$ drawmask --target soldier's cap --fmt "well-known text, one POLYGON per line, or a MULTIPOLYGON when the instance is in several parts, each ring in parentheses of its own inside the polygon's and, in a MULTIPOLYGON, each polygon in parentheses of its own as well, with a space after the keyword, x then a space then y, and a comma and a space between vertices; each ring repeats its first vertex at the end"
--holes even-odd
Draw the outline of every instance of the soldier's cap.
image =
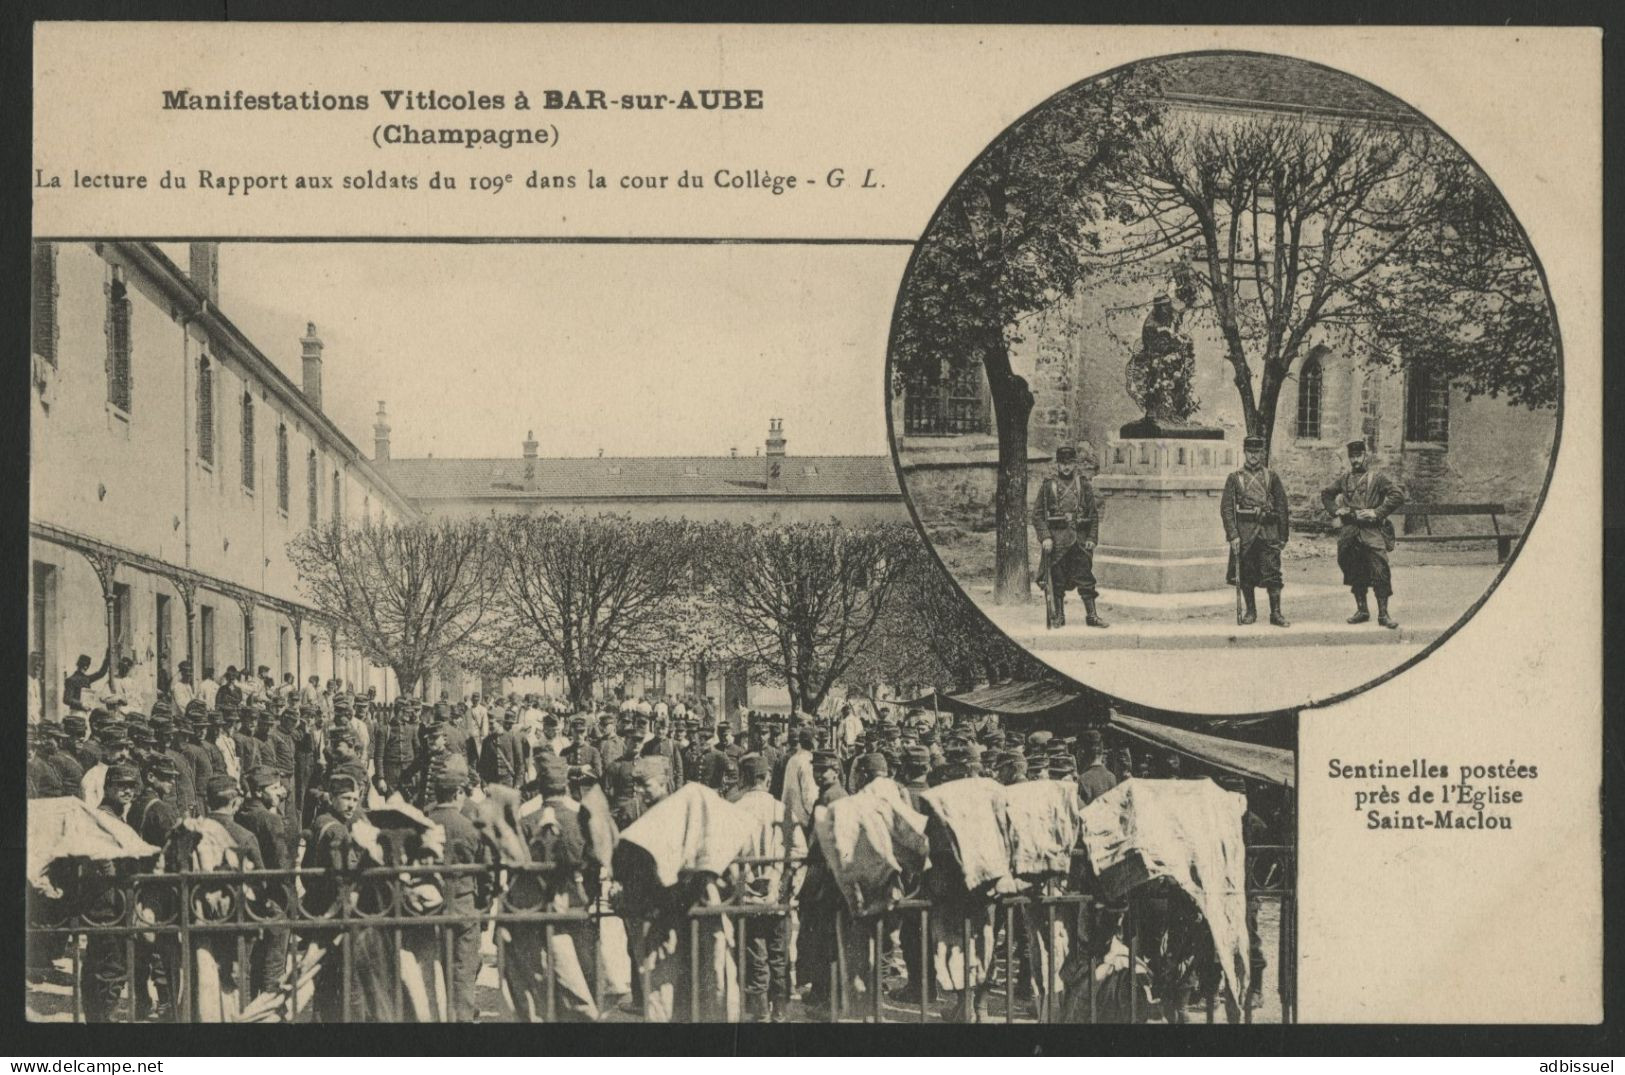
POLYGON ((813 754, 812 765, 815 770, 831 768, 838 766, 837 755, 833 751, 823 750, 815 750, 813 754))
POLYGON ((433 709, 437 717, 443 718, 450 715, 451 708, 448 702, 442 700, 435 703, 433 709))
POLYGON ((298 711, 290 707, 282 710, 276 716, 279 722, 293 723, 297 721, 300 715, 298 711))
POLYGON ((1077 455, 1076 448, 1071 445, 1061 445, 1055 450, 1054 457, 1054 461, 1058 463, 1065 462, 1072 462, 1076 461, 1077 455))
POLYGON ((1048 731, 1041 730, 1033 732, 1027 736, 1026 741, 1027 746, 1037 749, 1044 749, 1053 738, 1053 733, 1048 731))
POLYGON ((326 780, 326 789, 329 794, 335 795, 361 791, 360 783, 352 772, 342 770, 338 770, 329 775, 326 780))
POLYGON ((964 763, 969 761, 970 755, 969 746, 962 741, 958 741, 949 744, 944 752, 945 759, 950 762, 964 763))
POLYGON ((256 765, 249 769, 245 777, 248 786, 251 790, 258 791, 272 786, 281 782, 282 777, 275 769, 267 765, 256 765))
POLYGON ((343 742, 352 744, 356 742, 354 731, 348 725, 334 725, 328 730, 327 737, 330 743, 338 743, 343 742))
POLYGON ((166 781, 179 780, 179 769, 175 760, 167 754, 156 754, 147 760, 143 768, 149 778, 166 781))
POLYGON ((119 727, 108 727, 98 731, 95 737, 104 749, 117 749, 129 746, 129 739, 124 729, 119 727))
POLYGON ((911 745, 905 748, 904 758, 907 768, 914 770, 924 770, 930 766, 930 751, 923 745, 911 745))
POLYGON ((537 757, 536 762, 539 789, 543 795, 556 795, 568 793, 569 788, 569 767, 565 761, 556 754, 545 753, 537 757))
POLYGON ((501 722, 507 725, 513 724, 517 719, 518 715, 516 710, 510 708, 500 709, 498 715, 501 722))
POLYGON ((236 715, 240 708, 238 704, 228 698, 223 701, 217 700, 216 710, 219 714, 228 718, 236 715))
POLYGON ((1002 745, 1005 739, 1004 734, 996 728, 990 728, 983 731, 980 736, 980 742, 985 745, 992 746, 1002 745))
POLYGON ((150 743, 152 738, 150 726, 144 720, 132 720, 126 723, 126 732, 131 742, 138 743, 150 743))
POLYGON ((1046 771, 1047 761, 1046 757, 1041 754, 1036 754, 1026 760, 1026 771, 1029 776, 1041 775, 1046 771))
POLYGON ((1047 771, 1053 775, 1066 775, 1076 772, 1076 765, 1074 759, 1068 754, 1051 754, 1047 760, 1047 771))
POLYGON ((935 743, 937 737, 935 731, 930 728, 921 728, 918 732, 918 737, 921 743, 930 744, 935 743))
POLYGON ((43 725, 29 724, 27 728, 27 736, 26 740, 29 745, 38 745, 53 741, 54 736, 51 729, 43 725))
POLYGON ((226 798, 236 795, 239 791, 238 782, 227 774, 218 774, 212 776, 206 781, 205 792, 209 799, 226 798))
POLYGON ((757 753, 750 753, 739 759, 738 766, 741 780, 753 782, 768 774, 769 767, 766 759, 757 753))
POLYGON ((97 707, 90 712, 88 719, 91 727, 96 728, 101 727, 114 722, 114 716, 102 707, 97 707))
POLYGON ((1347 453, 1350 458, 1365 454, 1367 447, 1364 440, 1352 440, 1347 443, 1346 448, 1347 453))
POLYGON ((269 709, 257 711, 256 715, 258 724, 268 724, 277 719, 281 714, 269 709))
POLYGON ((168 715, 172 713, 174 708, 168 699, 160 697, 155 699, 150 709, 150 715, 155 718, 161 714, 168 715))
POLYGON ((117 764, 108 767, 103 785, 110 788, 116 786, 139 786, 141 782, 139 774, 135 766, 126 764, 117 764))
POLYGON ((1266 447, 1264 438, 1260 436, 1246 436, 1243 441, 1243 448, 1248 451, 1257 450, 1262 450, 1266 447))
POLYGON ((84 717, 71 713, 63 717, 62 726, 65 732, 81 736, 88 730, 88 724, 84 717))

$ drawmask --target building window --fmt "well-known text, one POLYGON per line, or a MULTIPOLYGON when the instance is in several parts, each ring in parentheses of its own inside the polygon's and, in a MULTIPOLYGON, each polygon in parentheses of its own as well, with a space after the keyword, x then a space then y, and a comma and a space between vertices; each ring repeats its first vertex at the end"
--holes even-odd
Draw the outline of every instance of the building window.
POLYGON ((1406 379, 1405 438, 1407 442, 1418 442, 1444 445, 1448 443, 1449 421, 1449 383, 1447 378, 1436 371, 1421 369, 1412 369, 1406 379))
POLYGON ((341 497, 342 485, 339 471, 335 470, 332 475, 332 485, 331 489, 332 499, 332 518, 335 523, 341 522, 342 516, 342 504, 341 497))
POLYGON ((214 607, 206 604, 199 607, 198 629, 201 671, 204 677, 213 677, 216 652, 215 611, 214 607))
POLYGON ((254 406, 251 394, 245 392, 241 403, 242 471, 242 483, 244 488, 251 491, 255 488, 255 451, 254 406))
POLYGON ((278 630, 278 673, 279 679, 293 671, 291 664, 292 644, 288 627, 279 625, 278 630))
POLYGON ((113 587, 113 651, 116 658, 133 657, 135 648, 134 644, 132 616, 133 612, 131 590, 128 584, 114 582, 113 587))
POLYGON ((107 326, 107 366, 108 402, 126 413, 130 412, 132 391, 131 376, 131 322, 132 310, 126 287, 120 272, 116 270, 108 291, 107 326))
POLYGON ((32 251, 32 353, 54 365, 57 361, 58 324, 57 319, 58 286, 56 267, 56 247, 50 243, 34 243, 32 251))
POLYGON ((285 514, 289 511, 289 460, 287 430, 285 425, 279 423, 277 431, 277 501, 279 510, 285 514))
POLYGON ((1368 451, 1375 453, 1379 449, 1380 403, 1379 388, 1375 373, 1368 372, 1362 379, 1360 394, 1360 423, 1361 435, 1366 443, 1368 451))
POLYGON ((316 453, 312 449, 307 456, 307 505, 308 525, 313 528, 319 524, 319 476, 316 453))
POLYGON ((200 460, 212 466, 215 460, 214 376, 212 366, 206 355, 199 359, 197 393, 197 423, 198 451, 200 460))
POLYGON ((255 669, 255 627, 253 610, 250 608, 242 612, 243 666, 244 677, 251 676, 255 669))
POLYGON ((1311 354, 1301 368, 1299 376, 1297 410, 1296 436, 1301 439, 1320 439, 1323 383, 1323 369, 1320 354, 1311 354))
POLYGON ((918 436, 969 434, 984 434, 989 432, 988 408, 982 394, 983 373, 979 362, 942 359, 934 376, 918 375, 909 377, 905 385, 904 412, 904 434, 918 436))

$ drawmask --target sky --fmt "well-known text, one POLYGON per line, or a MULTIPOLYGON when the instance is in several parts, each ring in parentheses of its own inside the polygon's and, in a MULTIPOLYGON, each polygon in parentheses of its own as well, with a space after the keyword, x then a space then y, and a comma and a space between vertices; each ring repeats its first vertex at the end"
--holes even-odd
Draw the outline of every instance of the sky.
MULTIPOLYGON (((885 352, 893 303, 909 252, 907 247, 669 246, 486 244, 227 243, 220 252, 221 309, 296 385, 301 381, 300 338, 311 321, 324 342, 323 409, 370 456, 377 402, 387 400, 394 457, 518 457, 527 431, 534 430, 542 456, 695 455, 752 454, 765 440, 770 417, 782 417, 791 455, 886 454, 885 352)), ((165 244, 165 251, 184 268, 186 247, 165 244)))

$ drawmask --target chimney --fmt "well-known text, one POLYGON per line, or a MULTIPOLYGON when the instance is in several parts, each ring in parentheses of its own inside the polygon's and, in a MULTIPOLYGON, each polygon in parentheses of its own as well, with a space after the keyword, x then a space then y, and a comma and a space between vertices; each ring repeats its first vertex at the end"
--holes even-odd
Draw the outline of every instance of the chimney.
POLYGON ((524 477, 527 482, 534 481, 536 464, 538 444, 534 437, 534 431, 527 431, 527 437, 522 446, 524 462, 524 477))
POLYGON ((784 437, 781 418, 771 418, 766 445, 766 485, 769 490, 779 490, 783 488, 782 478, 784 465, 786 441, 784 437))
POLYGON ((322 411, 322 360, 323 342, 318 336, 313 322, 307 324, 307 333, 302 339, 303 393, 311 405, 318 411, 322 411))
POLYGON ((384 400, 379 400, 374 429, 375 446, 374 461, 388 461, 390 457, 390 438, 391 428, 388 422, 384 400))
POLYGON ((219 244, 212 242, 191 242, 189 246, 189 275, 193 284, 202 291, 211 306, 219 307, 219 244))

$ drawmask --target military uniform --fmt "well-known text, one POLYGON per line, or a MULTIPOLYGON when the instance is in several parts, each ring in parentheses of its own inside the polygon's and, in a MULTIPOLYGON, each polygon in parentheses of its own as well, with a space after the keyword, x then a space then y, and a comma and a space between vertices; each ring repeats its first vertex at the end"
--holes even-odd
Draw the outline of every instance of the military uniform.
MULTIPOLYGON (((273 811, 260 800, 251 798, 243 801, 236 814, 236 822, 252 835, 259 849, 262 866, 267 870, 284 870, 294 866, 285 816, 273 811)), ((283 929, 268 931, 254 942, 251 958, 251 979, 256 995, 276 990, 286 968, 288 932, 283 929)), ((261 917, 279 917, 288 904, 288 895, 293 885, 285 878, 278 878, 257 887, 256 895, 261 903, 254 912, 261 917)), ((252 791, 258 791, 286 778, 269 766, 261 765, 250 770, 245 777, 252 791)))
MULTIPOLYGON (((148 937, 136 937, 134 944, 135 970, 135 1017, 139 1022, 154 1012, 148 989, 149 981, 157 994, 156 1016, 161 1020, 172 1018, 180 976, 180 949, 178 936, 159 933, 148 937)), ((182 821, 184 814, 149 785, 137 797, 126 816, 126 822, 148 844, 164 849, 171 833, 182 821)), ((171 920, 178 908, 178 889, 171 886, 153 885, 142 890, 142 900, 159 920, 171 920)), ((166 753, 149 760, 146 772, 150 782, 154 777, 178 782, 184 768, 166 753)), ((166 869, 175 866, 173 862, 165 862, 166 869)))
MULTIPOLYGON (((1092 484, 1081 472, 1075 472, 1069 480, 1058 475, 1047 476, 1041 484, 1030 517, 1040 543, 1050 540, 1054 545, 1041 556, 1038 572, 1040 586, 1047 591, 1053 582, 1055 592, 1049 596, 1056 610, 1056 626, 1064 624, 1064 594, 1075 589, 1085 602, 1090 626, 1106 626, 1094 612, 1098 592, 1093 569, 1093 550, 1098 541, 1100 516, 1092 484)), ((1076 453, 1064 446, 1057 451, 1057 463, 1065 463, 1076 453)))
MULTIPOLYGON (((303 906, 312 917, 335 913, 341 889, 336 874, 353 869, 359 864, 359 854, 350 840, 349 824, 325 805, 315 816, 301 866, 329 871, 323 875, 313 875, 304 879, 303 906)), ((346 1017, 343 1001, 344 959, 323 959, 314 984, 313 1009, 317 1018, 324 1022, 342 1022, 346 1017)), ((336 946, 343 932, 330 926, 315 925, 301 931, 326 947, 333 956, 341 954, 336 946)), ((355 989, 352 995, 358 1001, 361 990, 355 989)), ((359 1011, 359 1005, 352 1003, 352 1011, 359 1011)))
POLYGON ((377 756, 380 775, 390 790, 400 789, 406 774, 413 769, 418 753, 416 722, 402 712, 398 712, 380 730, 380 742, 377 746, 377 756))
MULTIPOLYGON (((1273 624, 1287 626, 1280 609, 1282 587, 1281 551, 1289 535, 1289 509, 1284 487, 1278 475, 1266 466, 1239 468, 1227 477, 1220 504, 1220 512, 1227 542, 1232 543, 1225 582, 1242 589, 1247 611, 1240 622, 1247 625, 1256 621, 1254 590, 1262 586, 1270 596, 1273 624), (1239 554, 1233 544, 1239 541, 1239 554)), ((1265 446, 1262 438, 1248 437, 1244 443, 1247 451, 1262 451, 1265 446)))
MULTIPOLYGON (((447 975, 452 1017, 461 1022, 473 1022, 478 1012, 475 991, 475 981, 480 968, 480 922, 476 920, 444 927, 451 939, 451 963, 447 975)), ((427 817, 443 828, 445 835, 444 861, 450 865, 478 864, 486 860, 480 835, 455 802, 437 802, 425 811, 427 817)), ((474 915, 481 900, 481 878, 473 874, 461 873, 445 878, 446 912, 455 915, 474 915)), ((437 783, 453 780, 457 771, 466 774, 466 768, 454 766, 435 778, 437 783)))
MULTIPOLYGON (((1392 593, 1391 573, 1388 555, 1394 544, 1393 526, 1389 516, 1405 503, 1404 488, 1384 472, 1371 469, 1356 474, 1352 467, 1321 491, 1321 500, 1325 511, 1341 524, 1338 541, 1338 559, 1344 582, 1355 595, 1357 610, 1348 622, 1359 623, 1370 619, 1365 597, 1368 590, 1375 592, 1379 606, 1379 622, 1386 627, 1398 627, 1388 616, 1388 600, 1392 593), (1355 513, 1368 509, 1375 517, 1362 521, 1355 513)), ((1366 453, 1363 441, 1353 441, 1347 446, 1351 460, 1366 453)))
POLYGON ((523 735, 512 728, 511 723, 504 718, 505 727, 490 734, 482 745, 478 770, 481 777, 487 784, 499 784, 516 788, 521 787, 527 780, 530 745, 523 735))

